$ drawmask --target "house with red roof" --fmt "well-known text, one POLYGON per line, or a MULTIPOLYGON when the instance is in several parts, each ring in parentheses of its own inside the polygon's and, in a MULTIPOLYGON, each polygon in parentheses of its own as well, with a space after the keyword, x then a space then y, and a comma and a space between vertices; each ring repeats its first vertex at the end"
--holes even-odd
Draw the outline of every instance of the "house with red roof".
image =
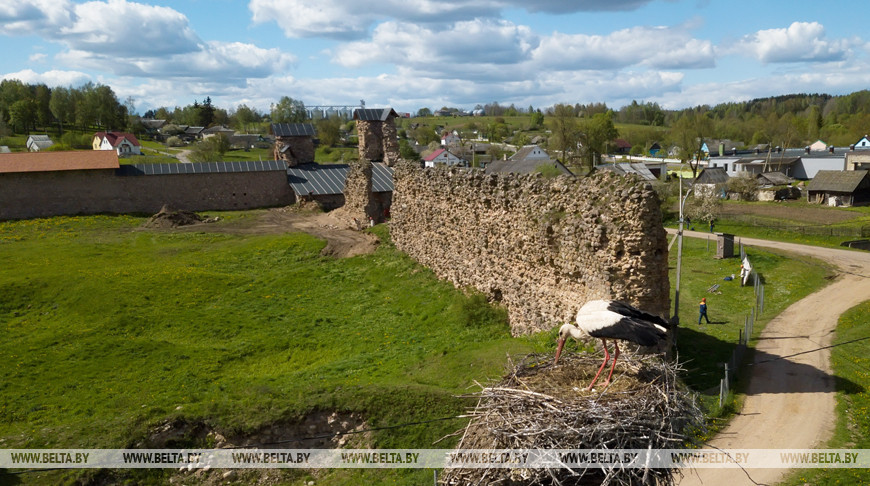
POLYGON ((94 135, 93 144, 93 150, 115 150, 119 156, 136 155, 141 155, 141 145, 137 138, 132 134, 123 132, 113 132, 98 132, 94 135))
POLYGON ((446 149, 438 149, 423 158, 425 167, 434 167, 439 164, 451 166, 458 165, 465 165, 465 160, 453 154, 446 149))

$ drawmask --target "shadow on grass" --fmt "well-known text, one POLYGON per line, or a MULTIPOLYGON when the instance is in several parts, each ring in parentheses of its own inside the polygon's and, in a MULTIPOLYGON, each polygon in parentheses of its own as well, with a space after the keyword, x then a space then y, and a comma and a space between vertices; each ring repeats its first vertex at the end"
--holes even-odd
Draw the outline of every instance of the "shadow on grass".
POLYGON ((0 469, 0 486, 8 486, 21 484, 20 475, 16 474, 12 474, 5 469, 0 469))

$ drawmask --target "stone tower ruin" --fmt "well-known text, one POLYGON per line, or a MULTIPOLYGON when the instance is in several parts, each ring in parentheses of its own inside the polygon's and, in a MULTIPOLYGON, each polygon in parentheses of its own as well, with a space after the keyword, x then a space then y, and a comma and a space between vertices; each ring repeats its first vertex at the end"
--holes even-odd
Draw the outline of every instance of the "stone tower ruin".
POLYGON ((273 135, 276 137, 274 152, 275 159, 284 161, 291 167, 308 163, 313 163, 315 158, 315 147, 314 143, 315 133, 315 128, 312 124, 298 123, 275 123, 271 125, 273 135))
POLYGON ((359 159, 374 162, 383 162, 389 166, 393 166, 399 159, 398 137, 394 120, 399 116, 391 107, 381 109, 356 109, 354 113, 359 141, 359 159))

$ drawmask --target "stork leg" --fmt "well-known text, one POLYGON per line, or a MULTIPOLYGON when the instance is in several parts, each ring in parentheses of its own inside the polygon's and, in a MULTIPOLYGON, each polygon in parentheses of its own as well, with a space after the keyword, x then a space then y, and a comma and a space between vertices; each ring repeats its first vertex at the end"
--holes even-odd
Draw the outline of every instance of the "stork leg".
POLYGON ((615 346, 615 350, 614 357, 611 369, 609 374, 604 384, 604 386, 605 386, 609 385, 612 375, 614 371, 616 362, 620 353, 618 346, 618 342, 614 341, 615 346))
POLYGON ((606 340, 602 338, 602 342, 605 355, 605 359, 594 378, 587 389, 591 390, 610 358, 609 352, 608 352, 606 344, 606 340))

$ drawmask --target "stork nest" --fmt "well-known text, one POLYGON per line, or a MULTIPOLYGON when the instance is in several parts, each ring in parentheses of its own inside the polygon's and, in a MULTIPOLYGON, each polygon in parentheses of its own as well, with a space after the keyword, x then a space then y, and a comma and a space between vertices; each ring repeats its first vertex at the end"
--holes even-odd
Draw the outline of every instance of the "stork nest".
MULTIPOLYGON (((511 361, 508 375, 498 385, 485 387, 471 397, 478 397, 478 405, 469 414, 471 420, 464 431, 457 449, 673 449, 687 447, 704 427, 704 416, 694 396, 678 380, 679 365, 650 355, 633 357, 626 352, 618 362, 611 384, 605 388, 598 382, 593 390, 586 389, 600 366, 601 359, 581 354, 564 354, 556 367, 552 365, 552 355, 528 355, 516 366, 511 361)), ((670 485, 675 483, 674 471, 663 469, 626 468, 573 470, 565 468, 528 469, 510 468, 451 468, 444 471, 440 482, 451 485, 516 485, 659 484, 670 485)), ((600 381, 604 380, 609 369, 604 369, 600 381)))

